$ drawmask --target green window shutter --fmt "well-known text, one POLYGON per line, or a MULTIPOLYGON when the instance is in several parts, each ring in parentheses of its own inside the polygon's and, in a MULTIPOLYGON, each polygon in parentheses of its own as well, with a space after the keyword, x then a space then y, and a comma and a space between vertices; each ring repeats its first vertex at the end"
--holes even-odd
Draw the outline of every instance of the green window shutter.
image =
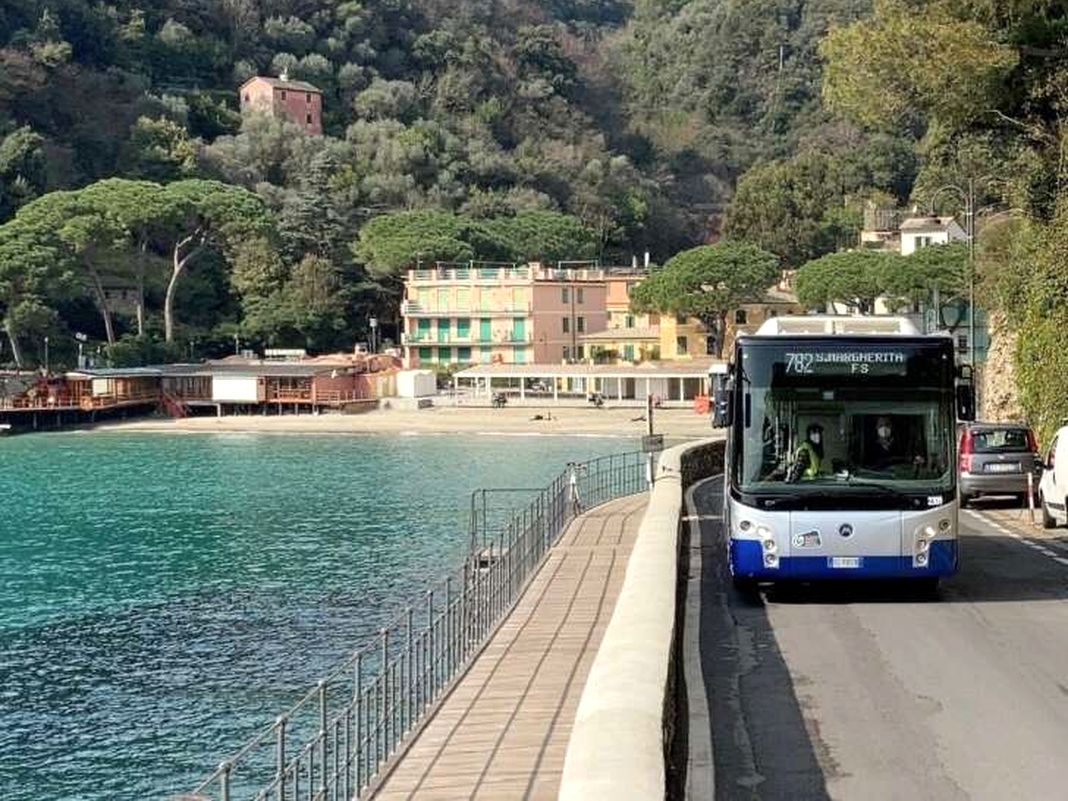
POLYGON ((470 332, 471 322, 469 318, 459 318, 456 323, 457 337, 458 339, 465 340, 470 338, 470 332))
POLYGON ((470 347, 459 347, 458 352, 457 361, 464 363, 468 363, 471 362, 472 351, 470 347))
POLYGON ((432 361, 432 348, 428 347, 420 347, 418 350, 418 355, 420 363, 424 363, 432 361))
POLYGON ((438 361, 441 363, 447 363, 452 361, 452 348, 448 347, 438 348, 438 361))
POLYGON ((492 320, 484 318, 479 321, 480 328, 479 331, 479 341, 484 342, 489 342, 492 340, 491 321, 492 320))
POLYGON ((438 342, 444 343, 449 341, 450 333, 450 322, 447 318, 438 320, 438 342))

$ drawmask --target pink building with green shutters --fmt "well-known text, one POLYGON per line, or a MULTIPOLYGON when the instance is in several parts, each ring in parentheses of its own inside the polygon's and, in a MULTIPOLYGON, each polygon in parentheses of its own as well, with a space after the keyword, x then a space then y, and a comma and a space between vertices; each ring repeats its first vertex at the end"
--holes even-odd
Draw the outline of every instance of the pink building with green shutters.
POLYGON ((606 329, 606 273, 602 268, 588 267, 470 263, 461 265, 441 264, 425 269, 412 269, 408 274, 402 312, 404 319, 403 343, 406 362, 411 368, 455 364, 489 364, 558 363, 586 358, 582 335, 606 329))

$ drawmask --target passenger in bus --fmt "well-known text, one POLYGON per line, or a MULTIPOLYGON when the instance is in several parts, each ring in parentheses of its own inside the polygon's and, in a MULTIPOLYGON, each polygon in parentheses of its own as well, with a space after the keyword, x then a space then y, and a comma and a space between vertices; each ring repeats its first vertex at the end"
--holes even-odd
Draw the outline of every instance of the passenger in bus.
POLYGON ((811 423, 806 430, 806 438, 797 449, 794 462, 787 477, 787 482, 795 482, 801 478, 814 478, 824 473, 824 466, 823 427, 817 423, 811 423))

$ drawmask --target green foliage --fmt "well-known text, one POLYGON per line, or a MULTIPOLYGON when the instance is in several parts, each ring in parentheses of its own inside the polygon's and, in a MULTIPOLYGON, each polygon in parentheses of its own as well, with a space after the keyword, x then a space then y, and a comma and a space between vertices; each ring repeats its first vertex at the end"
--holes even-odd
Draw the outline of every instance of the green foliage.
POLYGON ((716 330, 721 349, 727 313, 744 303, 761 300, 780 275, 779 261, 777 257, 751 244, 732 242, 697 247, 678 254, 634 289, 631 296, 631 308, 638 313, 666 313, 697 317, 716 330))
POLYGON ((574 217, 552 212, 528 212, 487 220, 475 220, 460 214, 431 211, 418 211, 381 215, 364 226, 354 247, 354 255, 376 276, 394 275, 420 262, 428 264, 437 261, 467 261, 477 259, 516 261, 539 260, 559 260, 567 256, 583 257, 592 253, 595 247, 595 235, 574 217))
POLYGON ((877 0, 875 17, 831 31, 819 49, 827 64, 823 94, 830 107, 869 127, 895 128, 905 124, 914 124, 925 114, 956 125, 965 124, 989 108, 991 98, 999 89, 1004 78, 1018 63, 1014 49, 1000 42, 987 27, 977 21, 960 18, 958 4, 941 1, 918 3, 901 0, 877 0))
POLYGON ((863 202, 870 196, 894 191, 897 178, 911 170, 912 159, 890 143, 882 142, 848 156, 815 151, 804 152, 791 159, 770 162, 756 166, 740 178, 725 220, 724 230, 728 236, 753 242, 781 257, 787 266, 797 266, 820 256, 856 244, 861 226, 863 202))
POLYGON ((819 308, 832 303, 844 304, 861 313, 872 313, 875 301, 884 291, 889 273, 897 269, 903 258, 893 253, 874 251, 849 251, 829 254, 804 264, 798 271, 796 278, 796 293, 800 302, 809 308, 819 308))
POLYGON ((1035 426, 1042 441, 1046 443, 1068 415, 1068 395, 1064 390, 1064 369, 1068 367, 1068 315, 1065 302, 1068 292, 1068 204, 1062 203, 1054 219, 1045 224, 1033 222, 1027 223, 1015 230, 1007 263, 998 267, 996 280, 1001 302, 1000 306, 1008 315, 1009 324, 1019 333, 1016 366, 1021 402, 1030 422, 1035 426))
POLYGON ((40 194, 46 183, 45 157, 42 148, 44 141, 41 136, 25 125, 0 139, 0 221, 7 219, 14 214, 17 208, 40 194))
POLYGON ((186 128, 166 118, 151 119, 147 117, 141 117, 136 122, 131 136, 130 145, 133 151, 130 158, 132 172, 138 176, 158 181, 169 181, 192 174, 196 165, 196 147, 189 137, 186 128))
POLYGON ((910 305, 922 302, 931 302, 936 292, 943 303, 953 298, 966 298, 968 282, 968 247, 964 244, 947 244, 922 248, 909 256, 895 260, 892 268, 883 272, 882 289, 883 293, 898 300, 901 305, 910 305))

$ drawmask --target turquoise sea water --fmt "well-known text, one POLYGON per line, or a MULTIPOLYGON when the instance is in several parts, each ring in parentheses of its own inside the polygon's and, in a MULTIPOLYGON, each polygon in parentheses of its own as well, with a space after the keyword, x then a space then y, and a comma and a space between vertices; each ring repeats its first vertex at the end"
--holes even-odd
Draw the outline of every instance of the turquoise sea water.
POLYGON ((470 491, 483 486, 542 486, 569 461, 628 450, 634 443, 620 439, 521 437, 57 434, 0 439, 0 793, 5 801, 160 799, 182 792, 373 632, 380 624, 463 557, 470 491))

